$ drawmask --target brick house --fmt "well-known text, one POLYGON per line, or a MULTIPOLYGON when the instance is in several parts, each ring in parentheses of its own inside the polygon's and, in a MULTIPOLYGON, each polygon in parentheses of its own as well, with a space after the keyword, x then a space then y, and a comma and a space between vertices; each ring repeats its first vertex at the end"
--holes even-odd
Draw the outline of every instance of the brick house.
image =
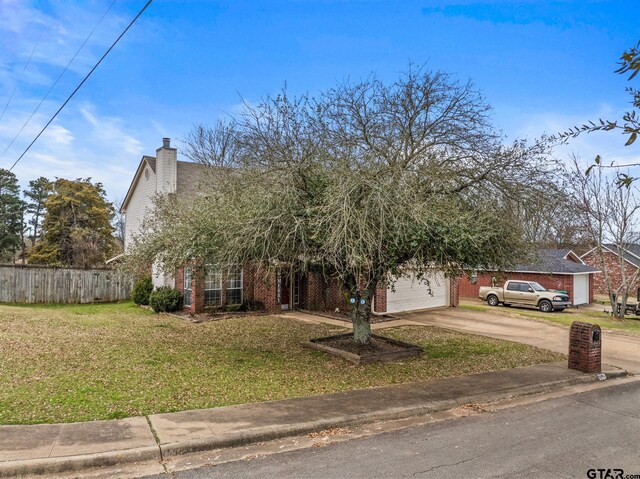
MULTIPOLYGON (((637 272, 640 267, 640 244, 630 244, 625 248, 620 250, 613 244, 602 244, 604 259, 613 290, 615 291, 622 284, 622 268, 624 268, 625 276, 630 279, 633 275, 640 276, 637 272)), ((595 268, 602 269, 601 259, 595 247, 580 257, 587 264, 595 268)), ((608 294, 604 273, 600 271, 594 275, 594 292, 597 294, 608 294)), ((639 280, 629 290, 633 292, 637 291, 640 286, 640 277, 639 280)))
MULTIPOLYGON (((221 269, 202 261, 193 261, 171 275, 165 275, 155 264, 151 269, 154 287, 169 286, 179 289, 183 294, 185 310, 194 313, 201 312, 208 307, 214 308, 235 305, 247 302, 271 311, 298 309, 322 310, 349 309, 347 294, 340 285, 313 272, 291 275, 284 270, 268 273, 258 265, 239 265, 235 267, 221 269)), ((121 208, 125 216, 125 253, 131 246, 134 237, 139 230, 145 216, 153 205, 152 198, 158 194, 192 195, 197 193, 197 186, 204 167, 195 163, 177 160, 177 149, 170 146, 170 139, 164 138, 162 147, 156 149, 156 157, 146 156, 142 157, 121 208)), ((389 313, 458 305, 458 284, 437 271, 428 276, 428 283, 418 281, 412 276, 399 278, 393 288, 383 287, 377 290, 373 303, 374 313, 389 313)))
POLYGON ((594 275, 599 273, 598 269, 587 264, 570 249, 545 249, 538 252, 536 260, 529 264, 518 265, 511 270, 499 273, 487 271, 474 271, 469 274, 459 278, 459 297, 478 299, 480 286, 491 286, 494 280, 501 283, 507 280, 520 280, 537 282, 547 289, 562 290, 567 291, 573 305, 587 304, 593 302, 594 286, 594 275))

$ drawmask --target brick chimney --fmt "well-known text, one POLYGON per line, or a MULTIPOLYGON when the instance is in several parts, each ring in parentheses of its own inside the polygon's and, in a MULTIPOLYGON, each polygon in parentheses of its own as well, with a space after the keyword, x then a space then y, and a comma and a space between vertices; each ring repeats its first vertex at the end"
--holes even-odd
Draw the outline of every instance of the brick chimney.
POLYGON ((177 149, 170 146, 170 138, 163 138, 163 147, 156 149, 156 172, 157 176, 156 181, 156 191, 159 193, 173 193, 176 191, 177 173, 177 149))

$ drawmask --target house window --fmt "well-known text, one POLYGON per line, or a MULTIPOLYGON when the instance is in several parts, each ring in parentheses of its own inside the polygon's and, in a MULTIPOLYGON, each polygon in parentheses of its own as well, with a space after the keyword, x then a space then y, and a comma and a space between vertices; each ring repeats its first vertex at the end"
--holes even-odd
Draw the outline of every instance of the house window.
POLYGON ((473 271, 470 276, 469 280, 471 284, 476 284, 478 280, 478 273, 477 271, 473 271))
POLYGON ((226 279, 226 304, 233 305, 242 303, 243 279, 243 271, 241 267, 231 267, 228 271, 226 279))
POLYGON ((204 290, 205 306, 220 306, 222 303, 222 273, 220 269, 213 265, 207 265, 204 286, 204 290))
POLYGON ((192 294, 191 283, 192 285, 192 271, 191 267, 185 267, 184 269, 183 298, 183 302, 184 306, 191 306, 192 294))
POLYGON ((282 302, 282 274, 280 269, 277 270, 276 287, 276 304, 281 304, 282 302))
POLYGON ((294 304, 295 306, 299 306, 300 302, 300 275, 297 273, 295 273, 294 278, 294 304))

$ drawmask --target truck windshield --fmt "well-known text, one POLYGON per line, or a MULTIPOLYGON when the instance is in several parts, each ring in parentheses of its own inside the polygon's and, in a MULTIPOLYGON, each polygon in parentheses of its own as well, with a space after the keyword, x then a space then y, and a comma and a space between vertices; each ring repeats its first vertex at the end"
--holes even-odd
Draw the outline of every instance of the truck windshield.
POLYGON ((538 283, 536 282, 529 282, 530 286, 535 290, 533 291, 540 291, 538 292, 545 291, 546 291, 546 289, 538 283))

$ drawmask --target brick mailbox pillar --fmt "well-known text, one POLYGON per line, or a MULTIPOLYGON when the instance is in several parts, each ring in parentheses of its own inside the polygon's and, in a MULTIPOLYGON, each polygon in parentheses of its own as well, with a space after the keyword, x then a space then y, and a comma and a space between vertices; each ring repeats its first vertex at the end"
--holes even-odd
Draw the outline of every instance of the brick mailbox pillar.
POLYGON ((602 338, 600 326, 588 323, 574 321, 571 326, 569 341, 569 354, 568 367, 571 369, 576 369, 584 372, 595 373, 601 372, 601 352, 602 338))

